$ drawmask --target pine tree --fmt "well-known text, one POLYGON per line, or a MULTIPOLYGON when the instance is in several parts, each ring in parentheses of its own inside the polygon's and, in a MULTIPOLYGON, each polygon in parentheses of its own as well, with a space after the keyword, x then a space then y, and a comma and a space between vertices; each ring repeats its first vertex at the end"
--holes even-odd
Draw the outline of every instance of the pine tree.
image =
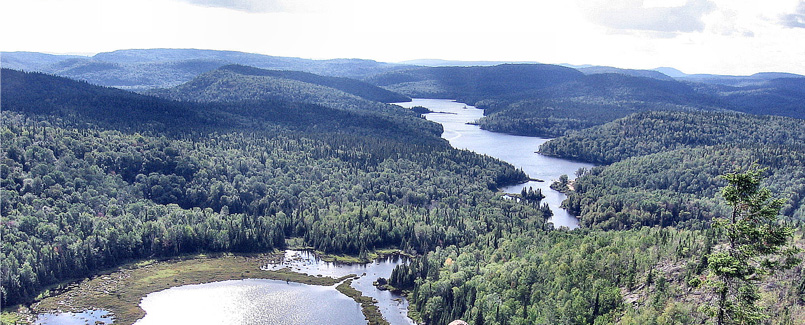
POLYGON ((715 277, 709 282, 717 294, 717 306, 711 306, 706 309, 715 319, 717 324, 759 324, 767 317, 755 303, 761 298, 757 284, 762 277, 780 269, 792 267, 800 262, 794 256, 797 252, 796 248, 786 246, 793 233, 792 229, 777 222, 778 213, 785 201, 781 199, 773 199, 769 189, 761 187, 762 174, 766 169, 755 169, 740 173, 731 173, 721 176, 730 183, 722 191, 722 195, 733 210, 729 218, 719 218, 713 221, 714 228, 719 229, 726 238, 727 242, 715 247, 713 252, 708 256, 709 268, 715 277))

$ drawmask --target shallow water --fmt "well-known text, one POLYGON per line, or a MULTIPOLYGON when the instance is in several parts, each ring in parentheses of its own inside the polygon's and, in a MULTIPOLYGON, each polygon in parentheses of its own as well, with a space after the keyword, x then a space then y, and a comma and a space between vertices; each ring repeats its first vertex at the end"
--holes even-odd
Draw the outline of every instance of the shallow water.
MULTIPOLYGON (((247 279, 177 287, 149 294, 140 304, 148 314, 135 324, 141 325, 158 324, 366 324, 358 304, 331 287, 316 286, 272 280, 247 279)), ((413 102, 397 104, 404 107, 423 106, 442 113, 425 114, 427 119, 442 124, 445 131, 442 135, 453 146, 498 158, 524 170, 531 178, 545 180, 541 182, 532 181, 503 188, 505 193, 519 193, 523 187, 539 188, 546 197, 543 201, 549 204, 554 214, 550 221, 557 227, 577 228, 578 220, 559 207, 565 195, 549 188, 550 184, 564 173, 572 179, 579 167, 590 168, 594 165, 539 155, 538 146, 551 139, 510 135, 482 130, 477 125, 468 125, 483 116, 482 110, 450 100, 430 99, 414 99, 413 102)), ((382 314, 392 324, 415 324, 407 316, 408 302, 401 296, 377 289, 371 284, 379 277, 388 278, 395 266, 407 262, 403 259, 390 257, 367 264, 346 264, 325 262, 309 252, 288 250, 281 264, 263 266, 274 270, 288 267, 295 272, 334 277, 355 274, 361 277, 353 281, 352 287, 377 300, 382 314)), ((41 314, 35 324, 48 325, 112 324, 108 311, 95 310, 80 313, 41 314)))
POLYGON ((336 278, 351 274, 355 274, 361 277, 352 281, 352 287, 360 291, 366 296, 374 298, 384 318, 392 324, 415 324, 407 315, 408 303, 403 296, 378 289, 372 284, 378 277, 389 278, 394 268, 398 265, 407 263, 407 258, 397 255, 389 256, 367 264, 349 264, 325 262, 309 251, 287 250, 281 263, 273 265, 266 265, 263 269, 276 270, 288 267, 294 272, 315 275, 329 276, 336 278))
POLYGON ((87 311, 76 313, 69 312, 65 313, 50 313, 40 314, 37 318, 34 324, 39 325, 83 325, 88 324, 92 325, 97 324, 113 324, 114 319, 107 310, 88 310, 87 311))
POLYGON ((442 137, 450 142, 453 147, 491 156, 502 160, 522 169, 532 178, 545 181, 541 182, 532 181, 522 184, 507 187, 500 189, 506 193, 519 193, 524 188, 533 187, 535 190, 539 188, 546 197, 542 202, 548 204, 554 214, 549 220, 556 227, 567 227, 571 229, 578 227, 578 220, 560 207, 562 202, 566 197, 563 193, 550 189, 550 184, 565 173, 571 179, 575 179, 575 173, 580 167, 593 168, 592 164, 578 162, 546 156, 536 153, 540 145, 551 139, 512 135, 481 130, 479 126, 467 124, 479 120, 483 115, 483 110, 450 100, 438 99, 415 99, 411 102, 396 104, 404 107, 423 106, 428 108, 436 113, 425 114, 426 119, 439 123, 443 126, 444 130, 442 137))
POLYGON ((315 286, 275 280, 245 279, 177 287, 149 294, 140 302, 147 315, 134 324, 140 325, 163 324, 333 324, 367 324, 359 306, 355 301, 339 292, 333 287, 315 286))
MULTIPOLYGON (((168 289, 150 294, 142 300, 141 307, 147 312, 146 316, 135 324, 140 325, 163 324, 367 324, 359 304, 336 290, 334 286, 315 286, 275 280, 248 279, 227 281, 196 285, 187 285, 168 289)), ((352 286, 367 296, 375 298, 383 316, 392 324, 414 324, 407 316, 407 301, 401 296, 377 289, 371 284, 379 277, 388 278, 395 266, 408 262, 402 257, 387 257, 368 264, 346 264, 325 262, 310 252, 287 250, 281 263, 264 265, 262 269, 273 270, 288 268, 295 272, 336 278, 351 274, 359 275, 359 279, 353 280, 352 286)))

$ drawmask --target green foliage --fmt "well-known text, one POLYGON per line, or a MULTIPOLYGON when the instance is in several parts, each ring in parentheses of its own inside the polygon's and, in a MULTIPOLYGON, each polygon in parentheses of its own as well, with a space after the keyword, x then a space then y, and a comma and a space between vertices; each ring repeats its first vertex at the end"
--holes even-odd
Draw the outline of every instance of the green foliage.
POLYGON ((35 71, 53 74, 78 80, 85 80, 93 84, 134 90, 171 87, 191 80, 201 74, 231 64, 246 65, 266 69, 302 71, 321 75, 354 78, 360 78, 384 72, 410 68, 409 66, 356 59, 314 60, 229 51, 186 49, 134 49, 100 53, 91 57, 67 55, 53 55, 29 52, 3 52, 1 58, 3 67, 27 71, 35 71))
POLYGON ((226 102, 245 100, 256 100, 279 99, 297 102, 314 103, 332 107, 336 106, 351 109, 383 109, 384 106, 376 102, 400 102, 411 101, 408 97, 353 79, 321 76, 309 73, 294 71, 267 70, 237 65, 229 65, 200 75, 188 82, 170 89, 149 91, 150 94, 168 98, 189 101, 209 102, 213 101, 226 102))
POLYGON ((792 148, 799 151, 805 151, 805 128, 802 120, 790 118, 769 116, 760 116, 723 112, 644 112, 630 115, 606 124, 570 134, 545 143, 539 148, 542 154, 574 159, 602 164, 610 164, 627 158, 662 152, 687 147, 714 145, 742 146, 751 145, 776 145, 792 148))
POLYGON ((85 83, 38 73, 26 73, 3 68, 2 75, 3 90, 2 105, 5 110, 35 114, 56 116, 77 126, 86 127, 97 126, 131 132, 151 133, 181 137, 191 137, 203 133, 249 129, 275 129, 279 125, 293 129, 317 132, 342 132, 346 134, 381 135, 386 138, 403 139, 416 143, 424 141, 431 142, 440 141, 434 137, 442 132, 440 125, 423 120, 415 113, 397 106, 367 101, 328 87, 318 87, 319 93, 305 95, 314 98, 321 96, 331 96, 336 99, 351 98, 360 103, 371 103, 365 106, 353 105, 348 102, 335 101, 335 107, 290 101, 293 96, 283 99, 268 96, 264 98, 232 97, 233 102, 204 104, 172 101, 137 94, 117 89, 95 86, 85 83), (420 136, 422 132, 433 136, 420 136))
POLYGON ((711 109, 719 104, 715 99, 698 93, 689 86, 678 82, 634 77, 618 74, 594 74, 577 80, 555 84, 549 88, 510 93, 496 97, 486 98, 477 102, 476 106, 485 109, 485 117, 477 121, 483 129, 500 132, 532 136, 551 137, 562 136, 574 131, 606 123, 636 112, 649 111, 683 111, 711 109))
POLYGON ((5 74, 2 78, 19 84, 3 90, 2 159, 0 163, 2 194, 2 299, 4 304, 26 302, 46 286, 68 279, 84 277, 129 260, 201 252, 253 252, 285 247, 285 237, 301 237, 305 245, 329 253, 362 254, 382 247, 396 247, 411 252, 426 252, 440 245, 468 245, 493 228, 510 229, 542 228, 545 219, 537 207, 503 199, 494 190, 501 186, 526 180, 523 172, 492 158, 454 149, 431 132, 405 125, 432 124, 403 109, 382 113, 389 118, 383 126, 369 111, 356 113, 309 104, 293 104, 310 115, 279 114, 246 111, 247 107, 269 109, 264 103, 217 105, 169 102, 40 74, 5 74), (195 112, 213 112, 229 119, 208 124, 189 118, 188 124, 201 127, 199 131, 162 132, 171 125, 139 124, 117 110, 151 102, 163 103, 195 112), (106 103, 117 103, 103 119, 94 118, 90 112, 106 103), (52 100, 47 104, 37 88, 42 83, 51 88, 52 100), (59 113, 34 109, 50 104, 59 113), (93 93, 106 96, 104 100, 92 99, 93 93))
POLYGON ((764 167, 769 167, 769 176, 763 183, 785 198, 781 214, 789 220, 805 220, 805 205, 802 199, 805 195, 805 153, 774 146, 758 147, 707 146, 694 148, 687 148, 627 159, 607 166, 595 167, 586 175, 575 180, 574 191, 568 192, 568 199, 562 204, 572 213, 579 216, 582 225, 607 229, 621 229, 646 225, 675 226, 697 228, 708 227, 704 221, 729 214, 729 210, 724 201, 719 199, 719 190, 725 183, 717 177, 738 168, 746 168, 758 162, 764 167))
POLYGON ((723 247, 708 255, 709 267, 715 279, 710 282, 717 295, 717 305, 707 309, 716 320, 717 324, 760 324, 768 317, 757 304, 760 296, 757 284, 763 276, 772 273, 777 270, 790 268, 801 262, 794 256, 799 250, 795 247, 785 247, 791 238, 794 229, 777 223, 778 212, 785 202, 780 199, 772 199, 770 190, 761 187, 762 174, 765 170, 754 169, 744 172, 730 173, 723 176, 729 183, 723 190, 721 194, 732 208, 732 216, 714 220, 714 227, 722 231, 727 243, 723 247))
MULTIPOLYGON (((648 125, 659 125, 639 141, 639 129, 623 134, 613 131, 593 140, 604 145, 609 137, 622 137, 611 156, 600 156, 620 161, 611 166, 579 171, 566 205, 581 216, 583 224, 624 231, 589 230, 555 231, 545 223, 546 211, 538 191, 523 191, 521 200, 502 200, 496 188, 526 180, 524 173, 498 160, 452 148, 438 136, 442 129, 413 112, 355 95, 368 89, 355 82, 297 73, 256 70, 245 67, 231 67, 207 73, 190 83, 161 93, 187 102, 159 99, 39 74, 3 70, 0 180, 2 223, 2 303, 27 302, 50 284, 87 276, 133 259, 173 256, 199 252, 253 252, 285 247, 287 240, 328 253, 370 257, 369 251, 391 247, 422 255, 395 270, 389 280, 394 287, 409 290, 412 313, 428 323, 445 323, 458 318, 481 324, 702 323, 704 317, 687 298, 691 287, 700 286, 708 265, 713 274, 742 275, 748 268, 725 256, 716 241, 718 234, 699 221, 730 212, 715 196, 722 183, 714 176, 757 161, 770 168, 768 187, 787 196, 781 213, 795 219, 803 216, 802 199, 805 193, 800 124, 784 119, 723 115, 658 114, 648 125), (694 131, 684 121, 712 119, 694 131), (754 138, 729 146, 711 141, 754 138), (675 225, 693 228, 645 227, 641 225, 675 225)), ((615 98, 625 112, 635 106, 656 109, 656 102, 680 108, 709 100, 706 96, 683 100, 674 96, 692 89, 675 83, 658 83, 640 89, 642 81, 609 76, 586 78, 570 69, 538 65, 505 65, 500 67, 421 69, 387 74, 372 80, 387 87, 475 101, 497 97, 502 106, 524 94, 548 96, 547 105, 572 102, 583 108, 555 120, 583 126, 591 120, 573 120, 604 98, 615 98)), ((772 310, 792 310, 795 318, 805 285, 795 281, 775 283, 793 297, 772 310)), ((787 266, 795 260, 764 259, 750 264, 755 270, 787 266)), ((175 52, 126 52, 111 55, 124 62, 129 53, 133 63, 151 54, 161 57, 175 52)), ((748 286, 735 291, 748 301, 762 296, 748 286)), ((85 73, 117 69, 115 64, 81 67, 85 73)), ((567 142, 581 152, 598 145, 567 142)), ((765 252, 763 246, 749 246, 746 252, 765 252)), ((558 132, 567 126, 558 125, 545 132, 558 132)))
MULTIPOLYGON (((441 324, 460 319, 488 324, 612 324, 630 308, 624 301, 624 293, 632 293, 632 289, 624 289, 632 278, 640 278, 671 256, 682 261, 695 258, 704 250, 702 233, 685 230, 644 228, 620 232, 590 231, 534 231, 505 234, 499 237, 494 232, 484 235, 485 239, 468 246, 440 248, 395 269, 388 281, 393 287, 410 289, 408 297, 411 307, 420 313, 424 322, 441 324)), ((674 290, 663 274, 658 279, 636 292, 653 292, 657 311, 651 311, 657 315, 661 314, 674 290)), ((654 310, 652 305, 643 308, 654 310)))
MULTIPOLYGON (((633 77, 620 74, 595 74, 576 80, 557 84, 553 87, 519 92, 514 91, 495 97, 487 97, 475 102, 476 106, 485 109, 485 117, 477 122, 482 128, 493 131, 533 136, 552 137, 570 135, 577 131, 612 121, 637 112, 658 111, 734 111, 755 114, 785 116, 805 119, 805 110, 802 103, 805 96, 805 78, 771 80, 760 86, 730 87, 705 86, 696 84, 687 84, 675 81, 633 77)), ((589 136, 590 132, 585 131, 580 136, 589 136)))
POLYGON ((595 168, 578 179, 564 204, 571 213, 579 216, 583 225, 613 230, 646 225, 679 226, 698 228, 707 227, 705 220, 726 215, 729 211, 724 202, 718 199, 719 190, 724 184, 717 176, 756 164, 769 168, 769 175, 764 184, 785 197, 781 214, 790 220, 805 220, 805 154, 805 130, 800 120, 790 118, 713 112, 647 112, 637 114, 547 142, 541 148, 541 152, 566 157, 613 164, 595 168))
POLYGON ((437 98, 456 99, 469 103, 483 99, 507 94, 548 87, 555 84, 573 80, 583 77, 582 73, 573 69, 554 65, 536 64, 505 64, 491 67, 424 67, 383 73, 367 78, 368 82, 411 97, 424 98, 437 98))
POLYGON ((757 79, 750 81, 740 81, 733 85, 696 85, 697 91, 717 97, 725 103, 724 108, 745 113, 763 115, 767 114, 792 117, 801 119, 805 118, 805 110, 803 110, 803 96, 805 96, 805 77, 793 74, 769 74, 760 78, 756 73, 757 79))

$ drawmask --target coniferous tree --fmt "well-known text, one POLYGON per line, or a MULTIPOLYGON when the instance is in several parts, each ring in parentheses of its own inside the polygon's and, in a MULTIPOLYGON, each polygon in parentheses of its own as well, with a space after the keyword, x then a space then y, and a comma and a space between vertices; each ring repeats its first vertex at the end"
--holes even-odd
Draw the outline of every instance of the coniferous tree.
POLYGON ((771 191, 760 186, 764 169, 757 169, 744 172, 731 173, 721 176, 730 183, 722 191, 722 195, 732 208, 732 215, 728 218, 719 218, 714 221, 714 227, 722 231, 727 240, 722 249, 718 249, 708 256, 710 270, 715 277, 710 283, 715 289, 717 296, 717 305, 708 307, 708 312, 715 317, 717 324, 759 324, 767 317, 755 303, 760 299, 757 283, 765 275, 780 269, 792 267, 799 262, 793 255, 798 251, 795 247, 785 247, 794 232, 791 228, 778 223, 777 216, 784 203, 783 199, 772 199, 771 191))

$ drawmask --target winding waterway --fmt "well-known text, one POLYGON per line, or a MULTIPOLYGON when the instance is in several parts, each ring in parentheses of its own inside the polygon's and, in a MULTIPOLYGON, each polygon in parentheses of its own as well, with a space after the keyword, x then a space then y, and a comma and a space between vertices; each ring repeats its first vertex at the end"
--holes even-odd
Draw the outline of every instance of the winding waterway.
MULTIPOLYGON (((141 307, 148 313, 136 325, 161 324, 366 324, 359 304, 335 290, 335 286, 316 286, 272 280, 248 279, 176 287, 149 294, 142 300, 141 307)), ((501 189, 506 193, 519 193, 524 188, 541 189, 546 198, 542 200, 551 207, 554 216, 549 220, 556 227, 577 228, 578 220, 559 207, 565 195, 549 188, 550 183, 566 173, 571 179, 580 167, 590 168, 594 165, 539 155, 536 151, 540 145, 550 139, 520 136, 490 132, 470 124, 483 116, 483 110, 449 100, 435 99, 415 99, 411 102, 397 104, 404 107, 423 106, 435 112, 426 115, 427 119, 441 124, 445 130, 442 135, 454 148, 465 149, 498 158, 524 170, 533 179, 540 179, 544 182, 531 181, 501 189)), ((407 262, 397 257, 387 257, 368 264, 345 264, 324 262, 310 252, 289 250, 280 264, 267 264, 262 268, 275 270, 288 267, 295 272, 339 278, 349 274, 356 274, 360 277, 352 282, 353 287, 376 300, 382 314, 392 324, 410 325, 415 323, 407 316, 408 303, 403 297, 374 287, 371 283, 379 277, 388 278, 395 266, 407 262)), ((88 311, 84 313, 43 314, 37 319, 36 324, 68 324, 107 323, 113 320, 106 311, 88 311)))
POLYGON ((443 126, 444 130, 442 137, 449 141, 452 146, 459 149, 464 149, 498 158, 520 168, 533 179, 543 180, 543 182, 531 181, 522 184, 506 187, 501 190, 507 193, 519 193, 524 188, 533 187, 535 190, 539 188, 545 196, 542 202, 548 203, 554 215, 549 220, 556 228, 563 227, 573 229, 578 227, 578 220, 560 207, 562 202, 566 197, 563 193, 550 189, 550 184, 564 174, 573 179, 577 170, 582 167, 590 169, 594 165, 545 156, 536 152, 540 145, 550 139, 512 135, 481 130, 479 126, 468 124, 474 122, 483 117, 483 110, 450 100, 438 99, 415 99, 411 102, 396 104, 404 107, 423 106, 435 112, 424 115, 426 119, 439 123, 443 126))

